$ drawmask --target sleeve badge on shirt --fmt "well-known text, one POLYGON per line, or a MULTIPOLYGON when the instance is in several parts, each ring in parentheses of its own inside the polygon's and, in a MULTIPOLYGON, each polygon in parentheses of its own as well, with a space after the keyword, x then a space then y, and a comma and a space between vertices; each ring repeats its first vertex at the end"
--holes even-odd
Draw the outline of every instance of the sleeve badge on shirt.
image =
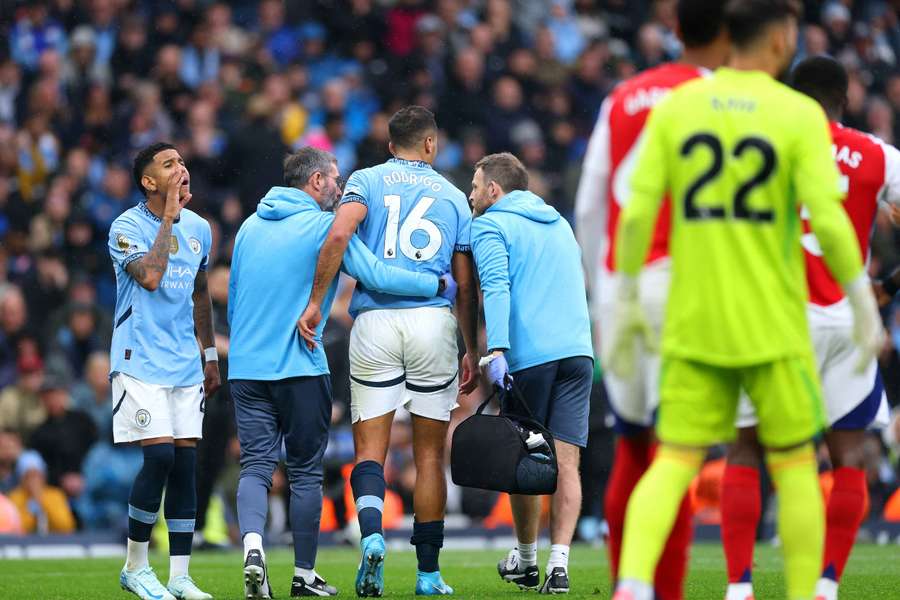
POLYGON ((118 249, 122 251, 127 251, 131 248, 132 244, 128 237, 123 233, 117 233, 115 238, 118 249))
POLYGON ((170 243, 169 252, 171 254, 177 254, 179 250, 179 243, 177 237, 173 234, 170 239, 170 243))
POLYGON ((195 255, 199 255, 201 251, 201 242, 196 238, 189 238, 189 245, 190 249, 195 255))

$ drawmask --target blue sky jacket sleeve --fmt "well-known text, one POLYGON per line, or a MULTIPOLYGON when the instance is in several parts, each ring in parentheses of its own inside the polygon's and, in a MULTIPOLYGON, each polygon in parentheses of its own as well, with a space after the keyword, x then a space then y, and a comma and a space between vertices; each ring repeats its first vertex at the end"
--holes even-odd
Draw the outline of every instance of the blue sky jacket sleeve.
POLYGON ((489 351, 500 349, 505 350, 510 348, 509 334, 510 306, 509 254, 503 237, 496 225, 488 218, 482 217, 472 223, 472 246, 482 288, 485 317, 487 328, 487 347, 489 351))
POLYGON ((431 273, 421 273, 402 269, 390 266, 377 259, 359 237, 353 234, 344 256, 342 268, 348 275, 360 281, 366 288, 384 293, 401 296, 414 296, 428 298, 435 296, 438 286, 438 277, 431 273))

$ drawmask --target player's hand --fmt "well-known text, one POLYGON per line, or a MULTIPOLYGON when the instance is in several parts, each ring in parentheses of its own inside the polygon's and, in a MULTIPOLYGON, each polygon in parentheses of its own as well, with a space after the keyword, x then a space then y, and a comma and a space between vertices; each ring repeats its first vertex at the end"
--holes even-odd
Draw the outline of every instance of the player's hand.
POLYGON ((472 354, 466 353, 462 360, 462 378, 459 385, 459 391, 463 394, 469 394, 477 388, 480 374, 472 354))
POLYGON ((440 276, 439 280, 440 282, 438 288, 438 296, 448 300, 452 303, 454 303, 457 292, 458 286, 450 271, 449 271, 440 276))
POLYGON ((512 385, 512 378, 510 374, 507 361, 503 352, 499 351, 494 351, 493 353, 482 358, 479 362, 479 366, 484 372, 489 381, 495 386, 508 391, 512 385))
POLYGON ((605 369, 623 379, 629 379, 634 376, 638 359, 639 345, 652 352, 657 351, 657 342, 655 334, 647 319, 639 302, 637 280, 633 277, 622 276, 617 299, 615 304, 613 324, 602 346, 602 363, 605 369))
POLYGON ((188 171, 183 167, 173 171, 168 178, 168 184, 163 217, 169 219, 173 220, 177 218, 181 210, 191 199, 192 195, 188 192, 182 197, 181 195, 182 183, 188 180, 188 171))
POLYGON ((307 347, 310 351, 314 351, 316 347, 316 329, 321 322, 322 318, 320 307, 316 304, 310 303, 297 321, 297 328, 301 336, 305 340, 307 347))
POLYGON ((221 378, 219 370, 219 365, 218 361, 206 361, 204 365, 204 389, 205 397, 209 398, 219 390, 221 386, 221 378))
POLYGON ((853 312, 853 337, 860 350, 860 358, 855 368, 858 373, 864 372, 875 357, 879 354, 884 342, 884 327, 875 297, 866 274, 862 273, 855 279, 846 285, 844 290, 853 312))

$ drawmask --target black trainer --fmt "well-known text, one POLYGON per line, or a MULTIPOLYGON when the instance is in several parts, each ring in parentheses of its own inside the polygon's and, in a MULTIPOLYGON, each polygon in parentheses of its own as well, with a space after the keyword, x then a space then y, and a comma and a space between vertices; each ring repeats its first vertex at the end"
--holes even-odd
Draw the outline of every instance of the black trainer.
POLYGON ((569 580, 567 570, 562 567, 554 567, 551 572, 547 574, 544 584, 540 588, 539 593, 544 594, 560 594, 569 592, 569 580))
POLYGON ((245 593, 244 597, 248 600, 269 600, 275 598, 269 585, 266 565, 260 550, 249 550, 243 569, 245 586, 245 593))
POLYGON ((512 549, 504 560, 499 561, 498 566, 498 573, 504 581, 515 583, 520 589, 527 590, 534 590, 538 588, 540 584, 539 568, 535 565, 525 566, 520 563, 517 549, 512 549))
POLYGON ((312 596, 336 596, 339 592, 335 587, 330 585, 316 573, 313 583, 307 583, 305 579, 299 576, 293 577, 291 592, 291 597, 312 596))

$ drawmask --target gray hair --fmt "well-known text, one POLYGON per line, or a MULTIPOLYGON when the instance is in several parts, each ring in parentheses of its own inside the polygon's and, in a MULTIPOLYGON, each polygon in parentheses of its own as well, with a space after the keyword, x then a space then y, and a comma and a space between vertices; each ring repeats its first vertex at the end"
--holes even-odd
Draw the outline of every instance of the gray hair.
POLYGON ((317 171, 326 176, 331 166, 337 162, 335 156, 329 152, 307 146, 286 157, 283 164, 283 178, 285 186, 302 188, 317 171))

